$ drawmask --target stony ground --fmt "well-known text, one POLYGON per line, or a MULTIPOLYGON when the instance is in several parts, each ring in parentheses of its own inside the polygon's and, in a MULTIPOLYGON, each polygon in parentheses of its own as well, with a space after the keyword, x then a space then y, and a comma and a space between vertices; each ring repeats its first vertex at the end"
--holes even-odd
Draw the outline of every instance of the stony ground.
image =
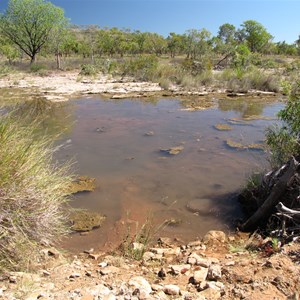
POLYGON ((87 95, 100 94, 111 99, 138 98, 156 96, 202 96, 220 94, 224 94, 233 97, 245 96, 254 97, 274 97, 277 93, 251 90, 246 93, 234 93, 225 89, 208 88, 204 86, 195 90, 187 90, 178 86, 170 86, 167 91, 160 87, 158 83, 148 82, 137 82, 134 78, 126 77, 113 77, 109 75, 98 74, 97 76, 89 77, 79 75, 78 71, 61 72, 59 71, 49 71, 47 75, 41 76, 34 73, 24 73, 20 72, 10 74, 0 78, 0 89, 7 88, 21 89, 25 92, 26 90, 34 91, 45 98, 55 102, 68 100, 72 97, 80 95, 87 95))
MULTIPOLYGON (((300 283, 300 243, 287 244, 274 254, 266 245, 261 248, 256 247, 260 241, 251 239, 244 235, 226 236, 223 232, 211 231, 203 239, 183 245, 168 238, 160 238, 158 244, 144 253, 142 259, 138 261, 121 256, 116 253, 112 254, 103 253, 90 249, 76 256, 62 254, 51 248, 42 250, 43 258, 35 273, 17 272, 2 274, 0 284, 0 299, 22 299, 26 300, 41 299, 103 300, 124 299, 230 299, 299 299, 300 283), (246 244, 250 250, 245 250, 246 244)), ((142 244, 133 244, 137 254, 141 248, 142 244)))

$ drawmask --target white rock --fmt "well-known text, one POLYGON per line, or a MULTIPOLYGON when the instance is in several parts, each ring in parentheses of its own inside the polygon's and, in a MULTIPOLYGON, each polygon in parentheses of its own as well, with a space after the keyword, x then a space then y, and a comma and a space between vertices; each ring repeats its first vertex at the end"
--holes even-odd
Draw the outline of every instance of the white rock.
POLYGON ((208 269, 206 268, 201 268, 200 270, 196 270, 194 273, 193 278, 194 284, 198 284, 206 280, 208 273, 208 269))
POLYGON ((168 295, 179 295, 180 293, 180 288, 178 286, 171 284, 167 285, 165 285, 163 289, 164 293, 168 295))
POLYGON ((208 270, 207 279, 210 280, 216 280, 221 279, 222 274, 221 270, 221 266, 219 265, 211 265, 208 270))
POLYGON ((107 262, 102 262, 98 264, 99 267, 103 268, 108 266, 107 262))
POLYGON ((141 293, 142 292, 143 292, 148 295, 150 294, 152 290, 151 286, 147 280, 144 277, 140 276, 136 276, 132 278, 131 278, 129 282, 129 285, 134 287, 135 289, 139 289, 141 293))
POLYGON ((222 231, 217 231, 211 230, 204 236, 203 241, 203 242, 207 244, 208 243, 212 243, 219 242, 224 243, 226 240, 226 234, 222 231))

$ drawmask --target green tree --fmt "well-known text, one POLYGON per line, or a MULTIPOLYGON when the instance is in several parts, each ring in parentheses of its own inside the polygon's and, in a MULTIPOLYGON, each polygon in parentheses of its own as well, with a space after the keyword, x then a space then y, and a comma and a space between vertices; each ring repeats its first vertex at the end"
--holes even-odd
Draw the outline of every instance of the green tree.
POLYGON ((55 29, 65 27, 68 20, 64 16, 64 11, 51 3, 43 0, 9 0, 8 6, 4 14, 0 15, 0 27, 2 34, 15 44, 30 57, 32 63, 36 61, 36 56, 51 38, 51 34, 55 29))
POLYGON ((20 51, 6 38, 0 36, 0 54, 1 54, 7 58, 9 62, 9 64, 12 64, 15 59, 19 56, 20 56, 20 51))
POLYGON ((264 48, 272 39, 273 38, 271 34, 267 32, 266 28, 263 25, 256 21, 252 20, 247 20, 246 22, 245 20, 241 26, 243 28, 241 29, 236 33, 238 37, 241 42, 246 41, 247 45, 251 52, 262 52, 264 48))
POLYGON ((227 23, 225 23, 219 27, 218 35, 217 36, 223 43, 228 44, 233 43, 234 39, 235 41, 236 30, 235 26, 231 24, 227 23))

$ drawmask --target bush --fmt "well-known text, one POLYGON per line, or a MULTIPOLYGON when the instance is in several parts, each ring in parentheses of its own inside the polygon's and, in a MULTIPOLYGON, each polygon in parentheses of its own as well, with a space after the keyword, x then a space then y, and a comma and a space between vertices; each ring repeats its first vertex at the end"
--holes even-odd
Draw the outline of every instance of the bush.
POLYGON ((123 76, 127 75, 132 76, 139 80, 152 80, 155 76, 155 74, 157 70, 158 64, 158 60, 156 56, 152 55, 143 55, 136 58, 125 60, 120 65, 120 70, 123 76))
POLYGON ((79 74, 85 76, 95 76, 97 73, 96 67, 94 65, 90 64, 84 64, 81 66, 81 70, 79 74))
POLYGON ((34 63, 30 65, 30 71, 34 73, 37 73, 45 71, 47 68, 46 66, 41 64, 34 63))
MULTIPOLYGON (((270 151, 271 155, 271 164, 276 167, 286 163, 291 156, 295 156, 300 154, 300 103, 299 96, 291 94, 287 103, 284 109, 281 110, 278 115, 280 120, 284 123, 279 128, 279 126, 267 129, 266 137, 266 141, 270 151)), ((300 81, 297 85, 300 86, 300 81)))
POLYGON ((27 268, 37 259, 40 243, 52 243, 56 241, 63 235, 67 233, 66 220, 63 207, 66 202, 66 188, 71 180, 67 173, 69 168, 53 165, 53 149, 48 139, 36 137, 36 125, 23 126, 11 115, 1 116, 0 123, 0 235, 0 270, 8 269, 15 270, 27 268))

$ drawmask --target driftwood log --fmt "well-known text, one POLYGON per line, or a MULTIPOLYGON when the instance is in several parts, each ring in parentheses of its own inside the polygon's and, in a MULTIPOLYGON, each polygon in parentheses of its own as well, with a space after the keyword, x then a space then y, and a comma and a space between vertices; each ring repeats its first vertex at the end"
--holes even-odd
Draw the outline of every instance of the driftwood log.
MULTIPOLYGON (((300 162, 296 158, 292 157, 289 161, 284 167, 280 168, 280 172, 276 172, 274 173, 280 177, 273 178, 276 182, 272 187, 270 192, 266 199, 263 202, 259 208, 255 211, 253 215, 248 218, 241 226, 240 229, 243 231, 251 231, 257 228, 259 224, 260 224, 269 219, 273 212, 276 207, 284 196, 290 186, 293 182, 293 179, 297 176, 297 172, 299 169, 300 162)), ((284 210, 286 215, 288 215, 288 211, 287 213, 288 208, 283 205, 278 205, 279 209, 284 210)), ((294 214, 298 216, 298 213, 293 210, 294 214)), ((290 209, 289 213, 291 213, 290 209)))

